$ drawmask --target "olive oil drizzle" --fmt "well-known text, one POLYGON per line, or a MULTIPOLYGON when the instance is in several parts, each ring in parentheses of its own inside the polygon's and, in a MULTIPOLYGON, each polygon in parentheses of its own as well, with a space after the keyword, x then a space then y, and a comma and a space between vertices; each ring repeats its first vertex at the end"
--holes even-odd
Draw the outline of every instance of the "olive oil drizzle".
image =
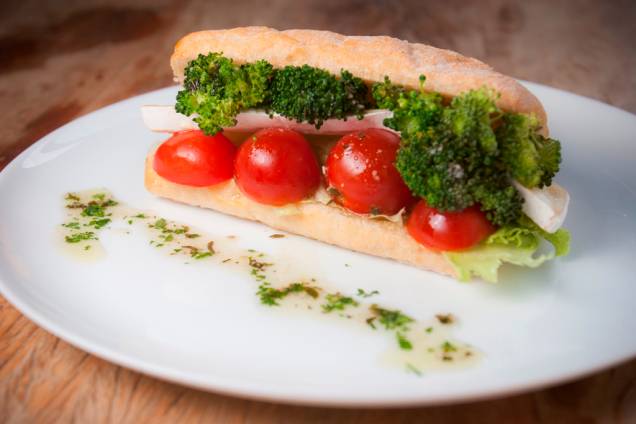
MULTIPOLYGON (((393 339, 384 358, 384 362, 399 367, 409 374, 421 377, 427 370, 472 365, 480 355, 479 351, 468 344, 455 340, 450 333, 458 321, 454 314, 436 312, 429 320, 421 321, 397 309, 388 308, 377 302, 372 302, 368 299, 382 296, 378 290, 366 290, 362 288, 351 294, 327 290, 313 278, 284 282, 277 273, 278 268, 275 258, 253 249, 236 249, 229 246, 237 237, 229 235, 220 240, 220 248, 210 237, 183 224, 166 219, 149 212, 129 208, 123 205, 106 190, 88 190, 83 192, 67 193, 64 198, 67 219, 61 224, 60 240, 79 257, 84 256, 96 259, 102 257, 98 253, 103 251, 100 241, 101 234, 117 225, 133 228, 133 224, 143 226, 150 236, 149 245, 172 256, 183 258, 186 264, 196 261, 213 261, 222 266, 234 266, 248 271, 252 279, 258 284, 255 294, 260 304, 268 308, 292 307, 298 309, 300 304, 313 313, 345 319, 357 324, 361 327, 393 339)), ((275 233, 268 238, 282 240, 286 235, 275 233)))

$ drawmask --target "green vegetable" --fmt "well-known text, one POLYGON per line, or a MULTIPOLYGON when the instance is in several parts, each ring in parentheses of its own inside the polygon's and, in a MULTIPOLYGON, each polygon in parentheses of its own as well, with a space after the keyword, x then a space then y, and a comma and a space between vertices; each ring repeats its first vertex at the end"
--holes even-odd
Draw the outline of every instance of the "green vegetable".
POLYGON ((215 252, 205 251, 204 252, 198 251, 191 251, 191 257, 196 260, 204 259, 204 258, 212 256, 214 253, 215 252))
POLYGON ((197 59, 190 62, 185 70, 184 89, 177 94, 175 110, 185 115, 197 114, 194 120, 205 134, 214 134, 218 132, 224 127, 230 127, 236 125, 236 116, 241 110, 260 106, 266 102, 268 94, 268 87, 273 74, 273 67, 265 61, 259 61, 249 64, 235 65, 232 60, 225 57, 218 53, 211 53, 207 55, 200 54, 197 59))
POLYGON ((100 205, 94 202, 91 202, 82 210, 81 215, 84 216, 90 216, 103 217, 105 214, 104 208, 100 205))
POLYGON ((398 343, 399 347, 404 350, 412 350, 413 346, 411 342, 400 332, 396 332, 396 336, 398 343))
POLYGON ((375 295, 379 295, 381 293, 377 290, 374 290, 370 292, 366 292, 364 289, 358 288, 357 291, 357 296, 364 297, 362 298, 367 298, 375 295))
POLYGON ((417 195, 424 198, 430 206, 442 211, 459 211, 478 203, 490 221, 497 225, 504 225, 516 221, 521 213, 522 198, 511 183, 508 170, 500 155, 497 138, 492 128, 501 113, 496 106, 493 93, 485 89, 471 91, 453 99, 448 107, 444 106, 439 95, 417 91, 391 91, 385 87, 391 83, 388 79, 383 84, 374 86, 373 93, 378 105, 388 107, 394 111, 394 117, 386 120, 384 124, 402 133, 402 144, 397 157, 396 166, 408 187, 417 195), (394 96, 388 98, 381 95, 394 96))
POLYGON ((502 116, 502 124, 498 127, 496 132, 501 148, 503 160, 509 169, 512 177, 527 187, 541 187, 550 185, 553 177, 558 171, 561 159, 561 152, 560 143, 554 139, 546 138, 539 134, 540 125, 536 117, 518 114, 507 113, 502 116))
POLYGON ((298 122, 307 122, 320 128, 324 120, 331 118, 346 119, 348 115, 355 115, 361 119, 365 108, 368 89, 362 80, 343 70, 339 79, 324 70, 305 65, 300 67, 294 66, 288 66, 275 72, 271 87, 271 94, 272 102, 270 106, 272 111, 298 122))
POLYGON ((293 283, 285 287, 279 289, 271 287, 269 283, 265 282, 258 287, 257 295, 258 295, 262 304, 270 306, 277 306, 279 305, 278 301, 286 297, 291 294, 298 293, 304 293, 315 299, 319 296, 318 289, 304 282, 299 282, 293 283))
POLYGON ((215 134, 224 127, 233 127, 236 123, 236 115, 243 110, 251 108, 263 108, 299 122, 307 122, 319 128, 324 120, 332 118, 345 119, 351 114, 361 118, 367 104, 368 88, 362 80, 343 70, 338 78, 323 70, 308 66, 288 66, 279 70, 274 70, 271 64, 263 60, 252 63, 237 65, 230 59, 219 53, 210 53, 206 55, 200 55, 185 68, 184 89, 177 94, 175 110, 187 116, 196 114, 195 121, 205 134, 215 134))
POLYGON ((500 229, 478 246, 470 250, 459 252, 445 252, 444 254, 458 274, 460 280, 468 280, 473 276, 480 277, 489 282, 497 282, 497 273, 500 266, 505 262, 521 266, 536 267, 555 257, 567 255, 569 248, 570 236, 568 230, 560 229, 553 233, 547 233, 534 224, 530 219, 523 215, 517 226, 508 226, 500 229), (541 239, 548 241, 554 248, 552 252, 541 254, 536 254, 540 246, 541 239))
POLYGON ((79 230, 80 228, 80 223, 78 222, 70 222, 68 223, 62 224, 62 226, 68 228, 75 229, 79 230))
POLYGON ((102 200, 98 202, 96 201, 90 201, 83 209, 80 216, 103 217, 106 215, 106 210, 108 207, 115 206, 119 203, 111 199, 104 201, 102 200))
MULTIPOLYGON (((392 84, 389 78, 385 77, 384 82, 373 84, 372 89, 372 95, 377 104, 377 108, 392 110, 393 117, 385 119, 384 125, 400 132, 403 139, 413 137, 439 122, 443 110, 442 97, 437 93, 431 93, 420 90, 407 90, 400 86, 392 84)), ((423 76, 419 79, 423 85, 425 80, 423 76)))
POLYGON ((512 225, 520 219, 523 199, 511 183, 511 179, 516 179, 527 187, 539 187, 550 184, 553 176, 558 170, 560 159, 560 144, 555 140, 547 139, 538 134, 539 126, 536 117, 502 112, 495 104, 496 94, 485 88, 470 91, 454 98, 448 106, 444 105, 440 95, 419 90, 408 90, 392 84, 386 77, 384 82, 374 84, 372 91, 373 97, 379 107, 393 111, 393 117, 385 120, 385 125, 400 132, 402 141, 395 165, 412 192, 425 199, 430 206, 442 211, 459 211, 478 203, 491 222, 498 226, 512 225))
POLYGON ((398 310, 391 310, 382 308, 377 305, 378 304, 374 304, 370 307, 370 311, 377 317, 379 322, 388 330, 401 330, 406 331, 408 328, 408 324, 414 322, 413 318, 409 317, 398 310))
POLYGON ((456 352, 457 351, 457 347, 448 341, 444 341, 441 346, 440 346, 443 352, 446 353, 456 352))
POLYGON ((97 240, 97 238, 94 232, 84 232, 80 233, 76 233, 69 236, 65 236, 65 241, 68 243, 78 243, 82 241, 89 240, 97 240))
POLYGON ((323 304, 322 308, 325 313, 331 312, 335 310, 344 310, 347 306, 356 307, 360 304, 351 297, 344 296, 339 293, 331 294, 331 293, 326 295, 327 303, 323 304))
POLYGON ((103 218, 101 219, 94 219, 89 222, 88 225, 93 227, 96 229, 100 229, 104 227, 106 225, 111 222, 111 218, 103 218))

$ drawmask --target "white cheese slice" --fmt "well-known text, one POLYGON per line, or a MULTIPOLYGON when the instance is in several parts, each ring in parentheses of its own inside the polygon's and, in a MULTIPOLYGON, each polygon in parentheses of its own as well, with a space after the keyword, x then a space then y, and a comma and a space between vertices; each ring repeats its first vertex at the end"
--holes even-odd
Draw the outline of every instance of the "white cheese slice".
POLYGON ((523 212, 541 228, 551 234, 561 227, 567 214, 570 197, 568 192, 560 185, 553 183, 548 187, 528 189, 518 182, 513 180, 513 183, 524 199, 523 212))
MULTIPOLYGON (((362 119, 352 116, 346 120, 332 119, 325 120, 319 130, 314 125, 306 123, 300 123, 275 114, 271 117, 265 110, 249 110, 236 115, 237 123, 231 130, 249 132, 268 127, 281 127, 290 128, 306 134, 314 134, 335 135, 372 128, 380 128, 395 132, 383 125, 384 119, 391 117, 393 112, 385 110, 369 110, 365 112, 362 119)), ((174 106, 160 105, 146 105, 141 108, 142 118, 145 124, 150 130, 158 132, 173 132, 190 129, 198 129, 198 125, 189 117, 178 113, 174 110, 174 106)))

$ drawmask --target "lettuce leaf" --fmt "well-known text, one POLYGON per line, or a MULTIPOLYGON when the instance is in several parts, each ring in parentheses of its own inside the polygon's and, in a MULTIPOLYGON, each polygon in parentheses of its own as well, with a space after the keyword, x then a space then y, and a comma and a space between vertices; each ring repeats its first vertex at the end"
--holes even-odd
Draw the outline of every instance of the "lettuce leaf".
POLYGON ((503 263, 509 263, 520 266, 535 268, 547 261, 559 256, 564 256, 569 252, 570 234, 566 229, 560 229, 553 233, 548 233, 541 229, 528 218, 523 216, 516 227, 503 227, 489 237, 477 247, 466 251, 456 252, 445 252, 444 255, 453 267, 461 281, 467 281, 473 276, 481 278, 489 282, 497 282, 498 270, 503 263), (550 253, 537 254, 542 238, 553 245, 553 249, 550 253))

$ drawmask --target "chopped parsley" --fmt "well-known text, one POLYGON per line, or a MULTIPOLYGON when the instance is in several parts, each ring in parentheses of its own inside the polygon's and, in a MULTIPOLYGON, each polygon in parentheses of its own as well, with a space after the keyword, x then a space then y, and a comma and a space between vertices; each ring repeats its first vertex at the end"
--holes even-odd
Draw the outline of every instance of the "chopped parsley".
POLYGON ((91 201, 82 209, 81 216, 100 217, 106 216, 106 209, 109 207, 116 206, 118 203, 112 199, 107 199, 109 200, 91 201))
POLYGON ((262 304, 270 306, 277 306, 279 305, 278 301, 283 299, 291 294, 304 293, 315 299, 319 296, 319 289, 304 282, 296 282, 280 289, 274 288, 266 281, 259 286, 257 293, 262 304))
POLYGON ((161 218, 159 218, 154 223, 147 225, 151 228, 154 228, 163 231, 167 229, 167 222, 165 219, 161 218))
POLYGON ((84 209, 81 213, 82 216, 92 216, 101 217, 105 216, 105 212, 103 207, 96 203, 89 203, 84 209))
POLYGON ((411 342, 406 338, 404 334, 398 331, 397 333, 396 331, 396 336, 398 343, 399 347, 404 350, 412 350, 413 346, 411 342))
POLYGON ((191 255, 193 259, 198 260, 208 257, 212 256, 213 254, 214 253, 208 251, 206 252, 202 252, 192 253, 191 255))
POLYGON ((400 348, 406 350, 412 350, 412 343, 406 338, 404 334, 409 331, 409 325, 415 321, 410 317, 397 310, 391 310, 379 307, 377 304, 373 304, 369 309, 374 315, 366 320, 367 324, 376 329, 374 322, 377 320, 386 330, 392 331, 396 331, 396 337, 400 348))
POLYGON ((457 351, 457 349, 453 344, 448 341, 445 341, 441 346, 442 350, 445 352, 453 352, 457 351))
POLYGON ((111 218, 103 218, 101 219, 95 219, 90 221, 87 225, 92 227, 96 229, 100 229, 111 222, 111 218))
POLYGON ((377 290, 374 290, 370 292, 366 292, 366 291, 360 288, 358 288, 357 291, 357 296, 365 298, 368 298, 372 296, 380 294, 381 293, 377 290))
POLYGON ((190 255, 192 259, 198 260, 210 257, 215 254, 214 250, 203 250, 195 246, 185 245, 181 247, 184 249, 188 249, 190 255))
POLYGON ((68 236, 65 236, 65 241, 68 243, 78 243, 82 241, 91 240, 97 240, 97 238, 94 232, 84 232, 80 233, 76 233, 68 236))
POLYGON ((329 313, 335 310, 344 310, 347 306, 356 307, 360 304, 351 297, 344 296, 339 293, 331 294, 331 293, 326 295, 326 299, 327 303, 323 304, 322 308, 325 313, 329 313))
POLYGON ((378 319, 379 322, 388 330, 407 330, 410 323, 414 322, 413 318, 409 317, 398 310, 392 310, 381 308, 377 304, 373 304, 369 309, 378 319))

